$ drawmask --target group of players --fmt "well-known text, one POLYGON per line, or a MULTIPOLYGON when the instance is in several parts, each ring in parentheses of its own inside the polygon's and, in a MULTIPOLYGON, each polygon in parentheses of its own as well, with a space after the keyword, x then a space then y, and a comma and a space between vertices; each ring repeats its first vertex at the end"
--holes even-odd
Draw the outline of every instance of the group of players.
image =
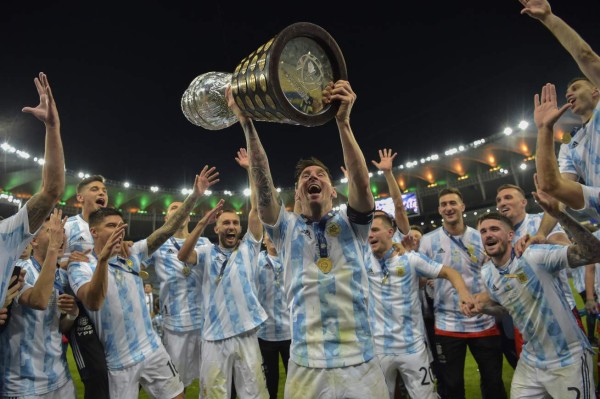
POLYGON ((388 149, 380 150, 376 167, 383 172, 395 205, 395 216, 375 211, 366 161, 349 124, 356 95, 347 81, 330 82, 323 92, 324 104, 340 103, 336 116, 348 185, 348 203, 339 210, 332 210, 336 193, 328 168, 315 158, 301 160, 295 169, 296 207, 287 211, 273 185, 268 160, 252 120, 238 108, 228 87, 226 97, 243 130, 247 147, 239 150, 235 160, 247 172, 251 185, 251 203, 245 235, 238 216, 221 201, 189 231, 189 215, 204 192, 220 180, 216 168, 205 166, 196 177, 190 196, 167 207, 164 225, 135 244, 124 239, 127 226, 120 211, 110 207, 108 193, 101 175, 83 179, 77 187, 77 199, 82 205, 82 213, 67 219, 55 206, 63 194, 65 180, 59 116, 48 80, 42 72, 35 80, 41 104, 23 109, 46 124, 46 138, 42 188, 14 215, 0 223, 0 396, 4 398, 76 398, 76 392, 66 363, 63 333, 68 339, 88 398, 136 398, 141 387, 153 398, 183 398, 187 386, 198 377, 201 398, 277 398, 280 355, 286 368, 285 398, 394 398, 398 374, 411 398, 464 398, 464 360, 467 346, 478 364, 484 398, 507 398, 502 379, 503 336, 508 344, 505 351, 515 369, 510 391, 511 398, 591 398, 594 394, 592 348, 580 322, 565 270, 591 264, 591 285, 586 285, 586 310, 595 312, 593 264, 600 262, 600 241, 566 212, 565 207, 600 213, 600 174, 595 172, 600 148, 599 97, 600 59, 568 24, 552 13, 547 0, 521 0, 523 12, 541 21, 571 54, 586 77, 574 79, 567 88, 567 103, 559 109, 554 85, 546 84, 535 98, 534 120, 538 129, 535 198, 546 213, 526 214, 526 194, 516 185, 498 187, 496 212, 482 214, 474 228, 463 223, 464 203, 460 191, 450 187, 439 191, 439 210, 444 225, 420 238, 410 227, 392 171, 395 155, 388 149), (142 281, 151 266, 160 281, 160 310, 164 322, 162 340, 153 329, 142 281), (558 161, 554 152, 553 125, 569 107, 584 124, 561 149, 558 161), (423 320, 421 287, 432 287, 435 327, 429 337, 423 320), (219 242, 212 243, 201 235, 212 224, 219 242))

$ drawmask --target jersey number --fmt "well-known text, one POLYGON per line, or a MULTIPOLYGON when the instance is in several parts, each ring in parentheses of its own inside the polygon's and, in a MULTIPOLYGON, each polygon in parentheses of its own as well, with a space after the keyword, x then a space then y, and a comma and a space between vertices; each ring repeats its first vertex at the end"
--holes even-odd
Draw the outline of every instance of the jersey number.
POLYGON ((423 377, 421 383, 423 385, 430 385, 432 382, 433 384, 433 376, 431 367, 427 368, 426 367, 422 367, 418 370, 423 372, 423 377), (428 380, 429 377, 429 382, 428 380))
POLYGON ((175 367, 170 360, 169 362, 168 360, 167 365, 171 371, 173 375, 173 377, 176 377, 178 373, 177 369, 175 367))

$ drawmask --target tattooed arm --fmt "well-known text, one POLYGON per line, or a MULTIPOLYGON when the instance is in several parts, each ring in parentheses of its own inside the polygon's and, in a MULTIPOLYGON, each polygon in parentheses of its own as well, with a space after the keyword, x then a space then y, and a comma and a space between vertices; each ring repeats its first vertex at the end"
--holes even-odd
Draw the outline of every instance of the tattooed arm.
POLYGON ((261 221, 266 224, 271 225, 275 224, 278 218, 281 206, 279 197, 273 183, 267 157, 264 149, 253 124, 252 120, 244 114, 234 101, 230 86, 226 92, 227 101, 230 108, 238 118, 245 134, 247 151, 249 159, 251 191, 256 193, 258 215, 261 221))
POLYGON ((556 218, 563 228, 569 232, 572 238, 574 244, 568 246, 567 251, 568 264, 572 268, 600 262, 600 241, 589 231, 569 215, 560 210, 558 203, 555 201, 551 203, 547 201, 541 196, 534 192, 533 194, 536 200, 543 209, 552 216, 556 218))
POLYGON ((324 91, 325 102, 340 101, 340 106, 336 115, 336 119, 341 141, 345 165, 348 173, 348 205, 353 209, 362 213, 371 212, 374 208, 374 201, 370 186, 370 181, 368 169, 362 152, 355 138, 350 125, 350 115, 352 107, 357 97, 350 85, 348 81, 340 80, 329 84, 324 91))
POLYGON ((64 191, 65 181, 65 163, 60 131, 60 122, 57 109, 46 74, 40 73, 38 78, 34 80, 40 99, 38 107, 24 107, 22 111, 31 114, 46 125, 45 150, 41 190, 33 196, 26 204, 29 222, 29 232, 34 233, 42 225, 54 206, 60 199, 64 191))
POLYGON ((148 256, 155 251, 168 239, 172 236, 190 213, 195 206, 197 201, 205 190, 219 181, 218 176, 219 175, 214 166, 210 168, 206 165, 202 170, 199 175, 196 175, 193 191, 186 199, 183 203, 165 223, 165 224, 155 231, 147 238, 148 256))

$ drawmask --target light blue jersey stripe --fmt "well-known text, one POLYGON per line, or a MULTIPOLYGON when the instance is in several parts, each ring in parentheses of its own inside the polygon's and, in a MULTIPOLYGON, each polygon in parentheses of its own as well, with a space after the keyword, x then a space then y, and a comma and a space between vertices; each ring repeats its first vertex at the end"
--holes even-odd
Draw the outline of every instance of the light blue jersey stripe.
POLYGON ((520 258, 514 258, 502 273, 491 261, 486 264, 482 272, 491 298, 507 309, 523 336, 525 342, 521 359, 531 366, 541 369, 549 369, 571 365, 580 357, 583 350, 591 351, 591 347, 585 335, 577 323, 568 302, 561 294, 562 290, 560 282, 557 277, 560 270, 568 267, 567 258, 567 247, 558 245, 531 245, 520 258))
MULTIPOLYGON (((58 291, 54 289, 46 310, 37 310, 21 305, 16 301, 12 304, 12 312, 10 321, 0 337, 0 396, 13 397, 44 395, 58 389, 68 382, 71 378, 62 344, 62 335, 59 330, 60 313, 57 306, 58 291)), ((39 277, 39 273, 30 260, 19 260, 18 265, 22 267, 27 271, 26 278, 27 289, 31 288, 39 277)))
POLYGON ((290 356, 295 363, 307 367, 328 368, 349 366, 370 360, 374 355, 367 305, 368 285, 364 260, 364 254, 366 250, 369 225, 357 225, 350 222, 345 211, 335 212, 329 220, 325 229, 325 235, 328 247, 328 257, 332 262, 332 270, 326 273, 320 270, 316 265, 319 255, 316 249, 316 238, 313 225, 308 223, 300 216, 287 211, 282 207, 276 225, 266 227, 285 266, 284 277, 286 290, 291 311, 292 340, 290 356))
POLYGON ((27 203, 14 215, 0 222, 0 304, 4 304, 9 283, 15 263, 26 247, 33 238, 33 234, 30 234, 27 210, 27 203))

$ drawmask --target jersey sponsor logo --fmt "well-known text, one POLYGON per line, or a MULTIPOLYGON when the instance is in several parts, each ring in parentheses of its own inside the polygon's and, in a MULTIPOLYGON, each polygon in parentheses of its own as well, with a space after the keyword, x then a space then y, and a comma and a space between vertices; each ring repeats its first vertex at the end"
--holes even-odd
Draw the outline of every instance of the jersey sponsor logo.
POLYGON ((173 249, 169 248, 166 252, 168 254, 174 254, 176 253, 173 249))
POLYGON ((494 284, 493 283, 492 288, 494 291, 498 291, 500 289, 494 284))
POLYGON ((312 236, 310 230, 306 229, 304 230, 302 230, 301 233, 305 235, 310 239, 312 239, 312 236))
POLYGON ((76 240, 79 241, 86 241, 86 239, 82 236, 81 236, 76 240))
POLYGON ((442 254, 446 252, 443 250, 445 249, 441 248, 437 251, 438 254, 442 254))
POLYGON ((579 143, 580 142, 574 141, 573 142, 571 145, 572 150, 573 149, 577 147, 579 143))

